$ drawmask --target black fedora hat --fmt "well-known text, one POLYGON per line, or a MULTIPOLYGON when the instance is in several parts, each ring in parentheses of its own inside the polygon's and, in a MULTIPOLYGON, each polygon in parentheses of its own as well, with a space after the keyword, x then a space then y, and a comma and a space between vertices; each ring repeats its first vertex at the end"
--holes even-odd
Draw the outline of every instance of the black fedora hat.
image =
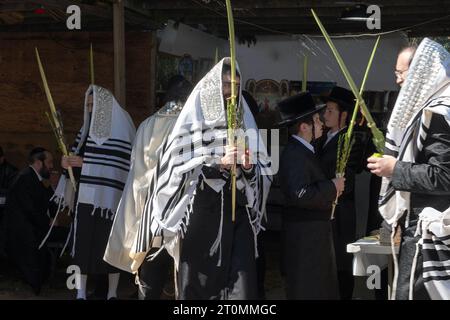
POLYGON ((303 118, 314 114, 321 111, 327 106, 323 104, 316 106, 316 105, 312 96, 309 92, 305 92, 287 98, 278 103, 278 108, 280 112, 281 121, 276 124, 277 127, 285 127, 290 125, 303 118))
POLYGON ((343 110, 344 111, 353 111, 355 105, 355 101, 356 99, 352 91, 349 90, 342 87, 336 86, 335 86, 328 95, 322 97, 322 99, 325 103, 329 101, 331 101, 337 103, 343 110))

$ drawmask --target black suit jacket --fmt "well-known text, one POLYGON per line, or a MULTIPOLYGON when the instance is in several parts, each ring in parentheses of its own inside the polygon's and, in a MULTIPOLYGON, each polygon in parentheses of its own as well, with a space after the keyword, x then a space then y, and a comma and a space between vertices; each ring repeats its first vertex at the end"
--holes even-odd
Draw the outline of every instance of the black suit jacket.
MULTIPOLYGON (((340 198, 343 200, 354 200, 355 176, 356 174, 361 172, 364 164, 365 150, 365 142, 363 142, 361 137, 354 132, 354 141, 347 165, 345 173, 346 182, 344 191, 340 198)), ((344 135, 347 131, 347 128, 344 128, 327 143, 325 144, 327 138, 326 134, 316 141, 316 151, 319 158, 322 169, 328 179, 333 179, 336 175, 336 170, 337 154, 339 137, 344 135)))
POLYGON ((37 175, 31 167, 27 167, 20 172, 10 188, 6 202, 5 216, 6 220, 8 246, 16 247, 21 245, 34 246, 38 245, 45 235, 49 228, 50 217, 46 214, 50 204, 49 201, 53 193, 52 187, 47 187, 39 180, 37 175))
POLYGON ((426 207, 432 207, 440 211, 446 210, 450 205, 450 126, 442 115, 433 115, 428 132, 421 151, 417 155, 415 163, 398 161, 395 166, 392 178, 392 184, 395 189, 398 190, 411 192, 411 205, 412 213, 411 220, 412 224, 418 218, 418 214, 426 207))
POLYGON ((285 211, 285 218, 295 220, 330 220, 330 214, 332 203, 336 196, 336 190, 332 181, 325 176, 320 166, 316 155, 299 141, 291 136, 282 154, 280 162, 280 172, 279 172, 281 188, 286 198, 285 211))

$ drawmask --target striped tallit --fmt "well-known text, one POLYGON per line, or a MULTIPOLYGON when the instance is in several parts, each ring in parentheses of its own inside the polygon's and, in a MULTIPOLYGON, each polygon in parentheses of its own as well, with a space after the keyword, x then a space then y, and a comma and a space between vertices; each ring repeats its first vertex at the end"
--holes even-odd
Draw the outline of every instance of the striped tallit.
MULTIPOLYGON (((63 174, 60 179, 52 200, 58 204, 58 213, 67 207, 75 214, 73 229, 75 236, 77 225, 77 209, 79 203, 93 205, 93 214, 99 208, 101 216, 107 219, 113 219, 128 175, 132 145, 135 134, 135 127, 128 113, 122 109, 112 94, 106 89, 96 85, 91 85, 85 93, 84 123, 77 136, 71 151, 75 154, 79 153, 84 141, 86 141, 80 178, 78 186, 78 201, 74 203, 75 192, 69 179, 63 174), (88 96, 93 93, 93 105, 92 114, 90 117, 87 105, 88 96)), ((74 240, 72 254, 74 254, 75 242, 74 240)))
MULTIPOLYGON (((418 47, 411 63, 405 83, 401 89, 390 118, 387 129, 385 149, 385 154, 393 156, 401 161, 414 162, 417 150, 413 137, 416 126, 422 121, 421 129, 421 137, 423 141, 426 137, 426 131, 430 122, 424 123, 423 121, 431 121, 427 114, 422 117, 422 112, 428 105, 432 114, 432 108, 439 105, 449 103, 442 100, 447 100, 449 95, 447 91, 450 80, 450 54, 439 44, 429 39, 425 38, 418 47)), ((395 191, 390 182, 390 178, 383 178, 382 187, 380 192, 379 211, 389 224, 395 224, 405 213, 409 212, 409 192, 395 191)))
MULTIPOLYGON (((439 44, 425 37, 418 47, 410 66, 407 77, 395 105, 388 124, 386 137, 385 154, 396 157, 399 161, 410 162, 414 163, 422 149, 427 136, 433 114, 443 115, 450 124, 449 108, 450 104, 450 54, 439 44)), ((409 227, 410 205, 410 192, 394 190, 390 178, 383 177, 379 201, 379 210, 384 219, 391 225, 394 232, 400 218, 406 214, 405 227, 409 227)), ((398 277, 398 265, 393 242, 394 234, 392 234, 392 251, 395 269, 392 297, 396 297, 396 284, 398 277)))
MULTIPOLYGON (((152 181, 148 191, 147 197, 136 240, 133 247, 132 254, 137 255, 147 253, 152 247, 157 246, 156 241, 161 241, 161 251, 164 247, 174 259, 178 268, 180 238, 182 238, 189 227, 189 219, 191 214, 195 214, 192 210, 195 193, 203 165, 211 165, 219 163, 226 142, 227 126, 222 90, 222 70, 225 59, 221 61, 198 83, 189 97, 174 126, 170 135, 165 139, 157 153, 158 160, 152 181)), ((261 219, 264 215, 265 205, 270 184, 270 171, 266 149, 257 131, 257 127, 249 108, 239 92, 240 106, 239 110, 242 115, 241 128, 252 129, 254 134, 248 137, 248 147, 253 153, 252 158, 258 160, 255 166, 255 174, 253 180, 247 180, 244 175, 238 174, 239 179, 237 185, 238 189, 242 190, 247 197, 247 207, 248 216, 255 238, 261 229, 261 219)), ((220 179, 203 180, 210 185, 216 192, 221 192, 225 182, 220 179)), ((212 252, 220 249, 221 229, 219 229, 217 240, 212 246, 212 252)))
POLYGON ((419 242, 416 253, 420 250, 419 246, 421 246, 421 250, 423 257, 423 276, 424 284, 431 298, 437 300, 450 300, 450 208, 443 212, 440 212, 432 208, 425 208, 419 216, 419 225, 417 229, 418 233, 421 233, 421 239, 419 242))

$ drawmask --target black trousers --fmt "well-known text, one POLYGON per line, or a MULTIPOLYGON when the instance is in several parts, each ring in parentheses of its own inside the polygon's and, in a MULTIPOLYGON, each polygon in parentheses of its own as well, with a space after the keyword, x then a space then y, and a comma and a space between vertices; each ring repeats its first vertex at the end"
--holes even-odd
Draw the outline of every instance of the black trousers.
MULTIPOLYGON (((417 226, 413 226, 403 230, 402 243, 400 247, 399 256, 399 272, 396 297, 397 300, 409 300, 409 291, 410 277, 412 270, 412 265, 416 249, 416 244, 421 236, 413 237, 417 226)), ((423 281, 423 257, 420 251, 419 252, 416 269, 415 271, 413 299, 416 300, 429 300, 430 298, 423 281)))
MULTIPOLYGON (((168 251, 163 250, 157 257, 151 261, 147 260, 144 261, 139 269, 139 280, 140 284, 139 293, 139 298, 143 300, 157 300, 161 297, 163 290, 168 278, 169 272, 173 267, 173 260, 167 252, 168 251)), ((156 251, 157 250, 153 250, 149 252, 149 256, 156 251)))
POLYGON ((179 299, 218 299, 222 300, 245 299, 258 299, 255 252, 255 241, 246 210, 243 206, 236 205, 236 221, 232 223, 231 210, 231 193, 227 185, 223 188, 224 192, 223 225, 222 224, 221 244, 216 253, 211 256, 210 250, 220 231, 221 207, 221 194, 214 191, 205 182, 203 190, 198 188, 187 232, 181 244, 180 264, 177 276, 179 293, 179 299))
POLYGON ((14 262, 18 269, 24 281, 32 287, 34 293, 38 295, 40 292, 43 284, 48 278, 50 274, 50 255, 46 247, 39 250, 37 244, 35 245, 27 245, 23 247, 21 253, 15 256, 14 262))
POLYGON ((333 242, 332 226, 330 221, 298 221, 284 220, 282 232, 283 267, 286 280, 286 295, 288 300, 337 300, 339 297, 335 253, 333 242))
MULTIPOLYGON (((43 285, 50 275, 51 263, 51 258, 49 250, 45 245, 39 250, 39 243, 37 240, 36 242, 25 242, 19 245, 17 242, 14 250, 10 250, 9 257, 21 275, 23 280, 32 287, 34 293, 38 295, 41 291, 43 285)), ((62 227, 55 227, 46 242, 63 242, 67 238, 68 228, 62 227)))
POLYGON ((265 284, 266 266, 266 258, 264 240, 264 234, 265 233, 261 232, 258 235, 258 257, 256 260, 257 283, 258 293, 258 299, 261 300, 265 300, 266 298, 265 291, 265 287, 264 282, 265 284))
POLYGON ((348 244, 356 241, 356 211, 353 199, 342 199, 340 199, 335 211, 335 219, 332 221, 336 259, 336 263, 338 272, 338 277, 340 297, 343 300, 348 300, 352 299, 354 286, 354 277, 352 271, 353 255, 347 252, 346 248, 348 244))
POLYGON ((100 209, 95 210, 93 216, 92 213, 93 205, 79 204, 78 208, 77 223, 77 227, 75 241, 75 248, 74 263, 80 267, 81 273, 90 275, 97 274, 119 273, 120 270, 110 265, 103 260, 104 253, 107 245, 113 221, 101 216, 100 209))

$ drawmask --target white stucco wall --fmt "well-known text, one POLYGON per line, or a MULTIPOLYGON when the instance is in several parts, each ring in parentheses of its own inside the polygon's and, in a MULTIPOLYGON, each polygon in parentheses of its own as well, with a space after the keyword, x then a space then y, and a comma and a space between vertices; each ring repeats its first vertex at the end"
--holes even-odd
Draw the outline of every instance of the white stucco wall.
MULTIPOLYGON (((283 36, 262 36, 257 38, 257 42, 255 46, 237 45, 237 57, 244 80, 251 79, 261 80, 267 78, 277 80, 301 80, 303 64, 303 54, 308 54, 308 81, 335 81, 339 86, 348 87, 347 83, 324 39, 320 37, 306 38, 283 36)), ((194 59, 201 58, 213 58, 217 47, 221 57, 228 54, 228 42, 201 31, 182 24, 175 30, 170 22, 167 28, 159 33, 161 41, 159 51, 181 56, 185 53, 189 53, 194 59)), ((366 90, 380 91, 389 90, 398 90, 393 72, 398 51, 406 42, 406 36, 400 32, 382 37, 366 86, 366 90)), ((369 57, 376 39, 374 36, 366 38, 343 38, 333 40, 344 60, 357 85, 361 82, 369 57)))

